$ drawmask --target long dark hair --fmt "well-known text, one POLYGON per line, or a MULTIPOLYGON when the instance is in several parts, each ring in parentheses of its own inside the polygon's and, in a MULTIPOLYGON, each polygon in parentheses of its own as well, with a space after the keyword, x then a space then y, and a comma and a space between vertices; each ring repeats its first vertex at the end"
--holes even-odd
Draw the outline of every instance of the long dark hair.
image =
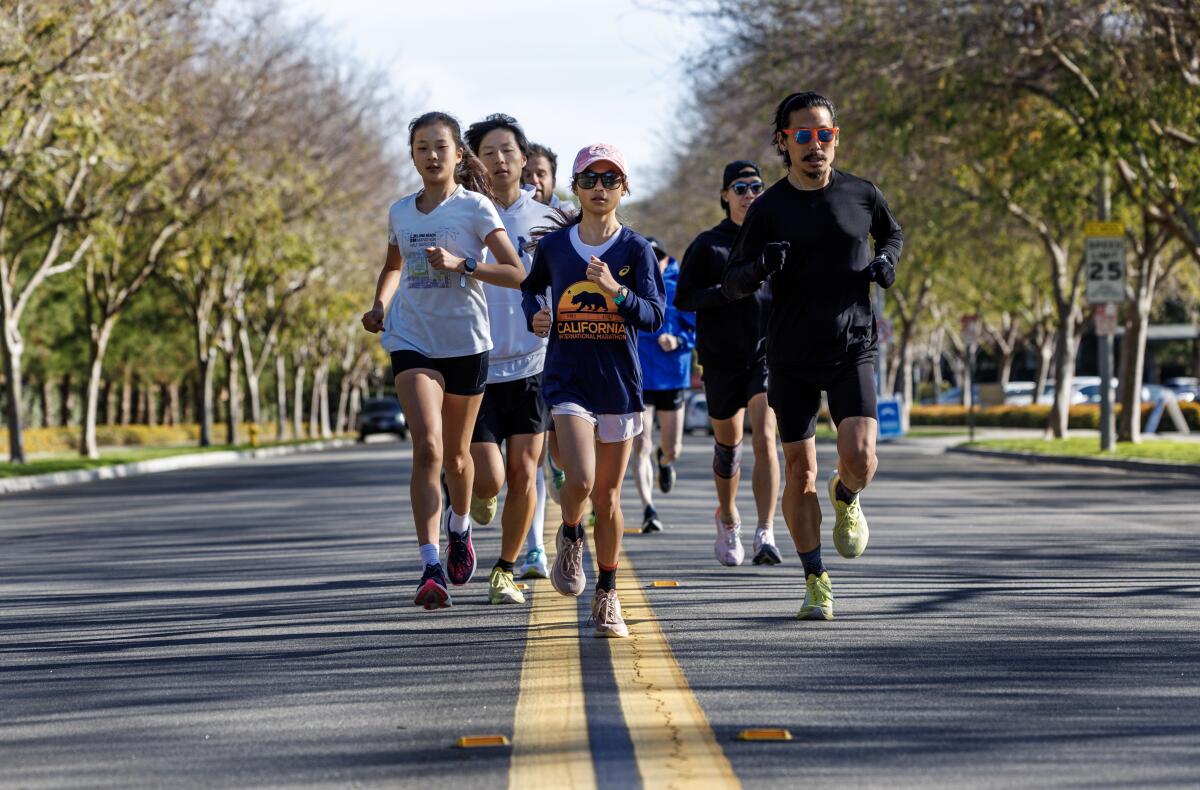
POLYGON ((455 168, 454 181, 467 189, 484 195, 490 199, 494 199, 490 175, 484 165, 464 143, 460 123, 453 115, 438 111, 430 111, 412 120, 409 125, 409 143, 411 149, 416 131, 430 126, 443 125, 449 130, 457 150, 462 152, 462 158, 455 168))

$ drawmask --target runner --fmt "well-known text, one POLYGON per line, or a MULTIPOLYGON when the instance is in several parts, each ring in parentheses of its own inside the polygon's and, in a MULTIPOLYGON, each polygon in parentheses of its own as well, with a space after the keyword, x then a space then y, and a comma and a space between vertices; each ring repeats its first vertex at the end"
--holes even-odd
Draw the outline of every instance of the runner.
POLYGON ((644 238, 620 224, 616 213, 623 195, 629 193, 623 155, 613 146, 598 143, 580 150, 573 166, 572 190, 580 199, 582 211, 564 226, 542 237, 535 252, 533 268, 522 287, 524 312, 534 333, 549 338, 543 392, 555 422, 566 481, 560 494, 563 520, 556 540, 557 554, 550 576, 554 588, 564 595, 579 596, 587 585, 583 565, 585 503, 590 495, 597 511, 594 544, 599 573, 591 609, 597 636, 622 637, 628 635, 616 591, 616 574, 623 528, 620 494, 633 439, 642 429, 641 375, 637 359, 637 330, 654 331, 663 323, 662 279, 652 250, 644 238), (545 304, 545 288, 552 289, 552 300, 545 304))
POLYGON ((474 474, 469 445, 486 380, 490 339, 487 303, 481 283, 518 288, 524 275, 524 268, 489 197, 490 185, 486 169, 464 146, 458 121, 445 113, 431 112, 414 119, 409 126, 411 156, 423 183, 421 190, 396 202, 389 210, 388 253, 378 279, 373 306, 361 319, 368 332, 383 332, 381 343, 390 354, 396 390, 409 425, 413 456, 410 492, 423 570, 414 603, 428 610, 452 605, 447 582, 463 586, 473 576, 476 564, 468 510, 474 474), (441 507, 439 468, 444 469, 451 500, 444 517, 448 540, 445 572, 440 561, 438 520, 441 507), (483 263, 485 251, 498 262, 483 263))
MULTIPOLYGON (((542 533, 545 507, 545 484, 539 468, 548 416, 541 393, 546 341, 529 333, 521 307, 521 293, 512 289, 484 284, 492 340, 485 393, 472 438, 471 453, 476 471, 470 515, 474 524, 489 524, 495 517, 498 493, 507 480, 507 493, 501 519, 502 531, 500 555, 490 575, 489 601, 493 604, 522 603, 526 600, 514 581, 514 566, 528 532, 542 533), (507 461, 500 449, 507 442, 507 461)), ((548 225, 554 212, 534 199, 535 189, 520 186, 530 144, 515 118, 497 113, 468 127, 464 140, 489 171, 495 205, 509 238, 514 240, 526 270, 532 258, 526 250, 532 239, 531 229, 548 225)), ((544 577, 547 573, 544 549, 527 558, 527 566, 544 577)))
POLYGON ((902 232, 879 189, 872 183, 832 168, 840 138, 833 102, 817 92, 791 94, 776 108, 774 140, 789 171, 750 207, 734 248, 723 286, 732 299, 752 294, 768 278, 774 295, 767 326, 768 398, 778 418, 787 469, 782 509, 806 574, 806 593, 799 618, 833 619, 833 594, 820 554, 821 507, 816 492, 817 474, 815 432, 822 390, 826 391, 837 434, 838 463, 827 484, 836 517, 833 535, 835 548, 846 559, 862 555, 870 534, 859 496, 876 472, 876 403, 874 361, 877 338, 870 283, 891 287, 902 249, 902 232))
POLYGON ((647 533, 661 532, 664 526, 653 503, 653 491, 656 466, 659 489, 668 494, 674 486, 676 474, 673 464, 682 449, 684 391, 690 383, 691 352, 695 344, 695 317, 693 313, 679 310, 674 304, 676 284, 679 274, 679 264, 670 256, 656 239, 648 238, 664 282, 664 298, 666 306, 663 324, 657 332, 640 332, 638 344, 639 359, 643 377, 644 429, 634 440, 634 469, 636 485, 643 507, 642 532, 647 533), (656 411, 659 419, 660 443, 652 462, 653 428, 656 411))
POLYGON ((577 208, 569 202, 561 200, 555 193, 557 166, 557 155, 546 146, 531 142, 527 163, 522 172, 522 184, 535 186, 537 200, 543 204, 565 212, 574 212, 577 208))
POLYGON ((676 307, 696 310, 698 358, 701 366, 709 415, 714 435, 713 473, 718 499, 714 552, 719 562, 731 566, 740 565, 745 555, 740 535, 741 517, 735 501, 739 484, 745 411, 749 410, 754 458, 752 485, 758 518, 753 545, 753 564, 776 565, 782 561, 772 530, 780 479, 775 413, 768 406, 765 327, 771 300, 770 284, 764 283, 752 295, 732 301, 722 293, 721 283, 733 244, 750 206, 765 187, 756 163, 740 159, 725 165, 719 201, 727 216, 721 223, 697 236, 684 255, 675 298, 676 307))
MULTIPOLYGON (((526 165, 522 172, 523 185, 533 186, 536 201, 560 211, 570 213, 576 210, 571 203, 560 200, 555 193, 557 165, 557 155, 548 147, 535 143, 531 143, 526 165)), ((526 554, 520 573, 522 578, 547 578, 547 572, 543 529, 531 527, 526 538, 526 554)), ((565 480, 565 474, 558 465, 558 454, 556 437, 552 420, 549 424, 543 451, 543 457, 551 475, 550 493, 555 502, 559 502, 559 492, 565 480)), ((546 484, 544 478, 540 476, 537 482, 539 525, 544 519, 546 484)))

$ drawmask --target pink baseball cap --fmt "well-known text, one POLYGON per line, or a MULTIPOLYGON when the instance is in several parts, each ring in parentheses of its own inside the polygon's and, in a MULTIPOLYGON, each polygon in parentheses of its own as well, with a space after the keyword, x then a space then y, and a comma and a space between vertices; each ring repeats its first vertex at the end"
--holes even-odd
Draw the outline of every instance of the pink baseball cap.
POLYGON ((615 165, 622 175, 627 176, 623 155, 615 146, 604 143, 597 143, 585 147, 580 150, 574 160, 573 174, 577 174, 585 170, 594 163, 600 161, 608 161, 615 165))

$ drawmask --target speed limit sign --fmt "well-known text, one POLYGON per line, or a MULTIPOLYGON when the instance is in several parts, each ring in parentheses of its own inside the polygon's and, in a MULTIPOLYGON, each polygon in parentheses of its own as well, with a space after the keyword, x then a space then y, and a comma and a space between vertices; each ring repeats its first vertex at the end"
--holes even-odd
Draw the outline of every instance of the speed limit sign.
POLYGON ((1126 299, 1125 248, 1124 229, 1120 222, 1088 222, 1085 231, 1086 238, 1085 255, 1086 283, 1086 299, 1091 304, 1108 304, 1123 303, 1126 299))

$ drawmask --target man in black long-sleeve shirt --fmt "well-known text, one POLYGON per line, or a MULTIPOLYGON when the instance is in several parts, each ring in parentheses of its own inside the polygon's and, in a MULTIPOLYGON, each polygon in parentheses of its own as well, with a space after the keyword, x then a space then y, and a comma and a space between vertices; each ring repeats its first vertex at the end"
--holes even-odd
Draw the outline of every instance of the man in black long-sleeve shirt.
POLYGON ((820 554, 821 511, 816 491, 817 466, 814 436, 822 389, 827 393, 831 415, 837 425, 839 466, 830 477, 828 490, 836 515, 833 543, 843 557, 857 557, 866 549, 869 533, 858 495, 871 481, 876 468, 875 442, 877 429, 874 360, 877 338, 870 294, 871 282, 890 288, 902 249, 902 233, 879 189, 870 182, 831 168, 839 141, 835 107, 827 97, 811 92, 792 94, 779 104, 775 118, 775 141, 789 169, 787 177, 772 185, 752 206, 741 229, 725 275, 724 292, 732 299, 753 292, 769 278, 774 296, 767 326, 768 398, 777 415, 786 458, 786 483, 783 498, 784 515, 805 569, 807 590, 799 615, 802 619, 833 619, 833 596, 820 554))
POLYGON ((764 283, 749 296, 733 300, 722 293, 722 282, 732 246, 750 205, 765 188, 757 164, 740 159, 725 166, 720 197, 727 218, 713 228, 700 234, 690 245, 682 260, 674 303, 678 309, 696 311, 697 349, 714 438, 713 471, 718 500, 714 554, 723 565, 739 565, 744 558, 736 496, 739 485, 744 413, 749 409, 755 460, 752 483, 758 517, 752 553, 753 563, 775 565, 783 561, 774 539, 773 522, 780 481, 775 418, 767 402, 767 377, 765 339, 766 314, 770 303, 770 284, 764 283))

